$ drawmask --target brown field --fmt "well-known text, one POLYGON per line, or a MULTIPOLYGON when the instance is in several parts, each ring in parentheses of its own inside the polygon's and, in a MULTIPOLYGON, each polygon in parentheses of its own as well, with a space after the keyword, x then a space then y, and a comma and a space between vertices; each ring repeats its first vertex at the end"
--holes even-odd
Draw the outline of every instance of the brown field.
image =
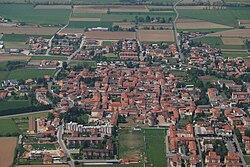
MULTIPOLYGON (((188 9, 199 10, 204 9, 208 9, 208 6, 178 6, 175 8, 180 9, 184 9, 182 10, 188 9)), ((211 6, 210 9, 210 10, 215 9, 213 10, 217 9, 215 10, 219 9, 215 6, 211 6)), ((224 7, 221 9, 226 9, 226 7, 224 7)))
POLYGON ((148 9, 173 9, 173 7, 171 6, 147 6, 148 9))
POLYGON ((0 0, 0 3, 25 3, 27 1, 23 0, 0 0))
POLYGON ((71 6, 69 5, 38 5, 34 8, 37 9, 71 9, 71 6))
POLYGON ((154 28, 158 29, 156 28, 161 28, 161 27, 166 29, 170 29, 174 26, 171 24, 166 23, 168 24, 155 23, 157 24, 151 23, 153 24, 148 23, 150 24, 144 24, 137 26, 140 28, 138 29, 143 29, 147 27, 150 28, 154 27, 154 28))
POLYGON ((23 60, 27 60, 31 57, 25 56, 20 56, 6 55, 0 55, 0 62, 13 61, 23 60))
MULTIPOLYGON (((58 3, 62 3, 69 2, 69 0, 30 0, 30 2, 34 2, 43 3, 47 2, 54 3, 52 2, 58 3)), ((26 1, 26 3, 27 3, 27 2, 26 1)))
POLYGON ((122 28, 128 29, 134 27, 134 25, 132 23, 128 22, 116 22, 118 23, 113 23, 113 25, 117 25, 122 28))
POLYGON ((110 40, 114 40, 131 39, 135 39, 135 33, 133 32, 108 32, 96 31, 92 31, 90 32, 86 32, 86 38, 93 39, 110 40))
POLYGON ((242 24, 250 24, 250 20, 237 20, 242 24))
POLYGON ((84 32, 85 31, 81 28, 66 28, 62 30, 61 33, 69 33, 69 34, 71 33, 76 34, 74 33, 79 34, 83 34, 84 32))
POLYGON ((229 30, 213 33, 209 35, 213 36, 217 36, 228 37, 237 37, 250 38, 250 29, 235 29, 231 30, 229 30))
POLYGON ((14 156, 14 154, 17 142, 17 138, 15 137, 1 137, 0 140, 0 155, 1 155, 0 157, 1 167, 6 167, 10 166, 13 160, 14 156))
MULTIPOLYGON (((183 0, 182 2, 181 0, 181 4, 197 4, 203 2, 208 2, 208 0, 183 0)), ((222 2, 219 0, 209 0, 210 4, 211 4, 218 2, 222 2)))
POLYGON ((112 5, 78 5, 80 6, 75 6, 73 10, 74 13, 107 13, 107 12, 109 8, 111 12, 148 12, 149 10, 144 6, 130 6, 112 5))
POLYGON ((15 166, 18 167, 69 167, 69 165, 17 165, 19 166, 15 166))
POLYGON ((240 38, 222 38, 223 44, 226 45, 244 45, 244 43, 242 39, 240 38))
POLYGON ((41 28, 35 27, 0 27, 0 33, 5 34, 24 34, 41 35, 52 35, 58 31, 59 29, 60 28, 48 27, 39 27, 41 28))
POLYGON ((148 42, 152 41, 153 42, 158 42, 165 41, 174 42, 174 34, 172 30, 139 30, 139 35, 140 41, 148 42))
POLYGON ((70 18, 70 21, 100 21, 100 18, 70 18))
POLYGON ((217 28, 231 28, 233 27, 223 25, 210 22, 201 20, 189 19, 181 19, 179 20, 178 20, 177 24, 177 28, 180 29, 208 29, 212 28, 210 29, 217 28))

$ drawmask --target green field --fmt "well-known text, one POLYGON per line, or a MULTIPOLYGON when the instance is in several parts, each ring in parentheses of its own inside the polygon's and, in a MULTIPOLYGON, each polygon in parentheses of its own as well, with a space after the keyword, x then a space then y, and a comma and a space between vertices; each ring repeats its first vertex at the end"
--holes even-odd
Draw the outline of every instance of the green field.
POLYGON ((250 7, 228 7, 224 10, 182 10, 178 10, 180 15, 180 18, 188 18, 204 20, 209 21, 216 23, 230 26, 237 27, 238 23, 237 24, 237 19, 250 19, 250 7))
POLYGON ((193 40, 194 42, 203 44, 207 43, 205 44, 209 44, 212 45, 210 46, 214 48, 227 49, 245 49, 245 46, 243 45, 224 45, 224 44, 221 38, 220 37, 216 37, 204 36, 206 37, 198 38, 193 40))
POLYGON ((3 41, 12 42, 26 42, 29 37, 40 37, 47 38, 51 38, 51 36, 49 35, 35 35, 19 34, 4 34, 1 40, 3 41))
POLYGON ((183 77, 187 75, 188 74, 184 71, 178 70, 169 70, 169 74, 170 73, 177 77, 183 77))
POLYGON ((32 55, 31 60, 59 60, 64 61, 62 60, 66 60, 68 59, 64 56, 44 56, 40 55, 42 56, 33 56, 32 55))
POLYGON ((150 129, 145 129, 146 144, 147 154, 149 162, 147 165, 148 167, 152 166, 159 167, 166 167, 166 162, 165 145, 164 141, 165 137, 165 129, 157 129, 154 128, 150 129))
POLYGON ((56 148, 54 144, 41 144, 35 143, 37 144, 31 144, 33 149, 41 149, 39 150, 44 149, 51 150, 55 150, 56 148))
POLYGON ((27 46, 25 42, 4 42, 4 43, 5 48, 12 49, 28 49, 28 44, 27 46))
POLYGON ((0 135, 6 135, 7 133, 11 134, 14 133, 18 133, 19 131, 15 123, 12 119, 0 119, 0 135))
POLYGON ((56 70, 47 70, 31 69, 16 69, 18 70, 10 71, 10 72, 7 77, 7 79, 14 79, 18 80, 25 79, 30 79, 41 78, 45 75, 48 75, 53 76, 53 75, 55 71, 56 70))
POLYGON ((100 165, 76 165, 76 167, 143 167, 143 164, 139 163, 137 164, 114 164, 100 165))
POLYGON ((244 159, 247 165, 250 165, 250 156, 244 156, 244 159))
POLYGON ((112 22, 96 21, 71 21, 68 26, 68 28, 87 28, 102 27, 106 27, 111 28, 113 24, 112 22))
POLYGON ((143 130, 139 131, 135 131, 130 129, 123 129, 119 131, 119 135, 118 139, 119 143, 119 158, 123 159, 130 158, 136 158, 141 159, 142 157, 145 153, 145 148, 143 136, 143 130))
POLYGON ((1 110, 14 109, 19 108, 32 106, 30 105, 30 101, 28 100, 9 100, 7 101, 0 101, 0 107, 1 105, 0 110, 1 113, 1 110))
POLYGON ((1 4, 0 7, 0 16, 5 17, 9 19, 16 20, 27 23, 32 24, 39 24, 43 25, 56 24, 67 24, 70 13, 71 10, 63 9, 53 10, 55 9, 35 9, 34 10, 33 5, 15 4, 1 4))
POLYGON ((246 52, 224 52, 223 51, 222 56, 226 58, 227 57, 241 57, 245 58, 250 56, 250 54, 249 54, 246 52))

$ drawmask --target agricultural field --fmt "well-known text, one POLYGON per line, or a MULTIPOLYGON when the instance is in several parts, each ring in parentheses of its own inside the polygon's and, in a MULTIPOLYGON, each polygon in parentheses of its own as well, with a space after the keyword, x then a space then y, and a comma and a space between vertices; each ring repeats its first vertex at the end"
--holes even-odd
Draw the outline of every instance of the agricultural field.
POLYGON ((58 60, 61 61, 66 60, 68 59, 64 56, 44 56, 40 55, 42 56, 33 56, 32 55, 31 60, 58 60))
POLYGON ((86 32, 86 38, 91 39, 109 40, 114 40, 131 39, 135 39, 135 33, 133 32, 104 32, 98 31, 100 32, 93 31, 91 32, 86 32))
POLYGON ((16 69, 18 70, 11 71, 7 77, 7 79, 14 79, 18 80, 23 79, 29 79, 43 77, 44 75, 48 75, 53 76, 53 75, 55 71, 56 70, 47 70, 31 69, 16 69))
POLYGON ((83 34, 84 33, 84 29, 82 28, 66 28, 62 30, 61 33, 70 33, 79 34, 83 34))
POLYGON ((145 129, 146 144, 147 154, 148 159, 149 163, 145 166, 149 167, 151 166, 164 167, 166 166, 165 143, 164 144, 165 136, 165 129, 145 129))
POLYGON ((60 28, 50 27, 0 27, 0 33, 5 34, 14 34, 14 35, 18 34, 22 35, 20 34, 28 34, 28 36, 37 35, 35 36, 42 35, 52 35, 56 33, 59 29, 60 28))
POLYGON ((1 137, 0 140, 0 149, 1 147, 0 152, 1 156, 0 157, 1 166, 4 167, 10 166, 14 158, 14 155, 17 142, 17 138, 15 137, 1 137))
POLYGON ((135 131, 131 129, 121 129, 119 132, 119 138, 118 136, 119 144, 119 158, 123 159, 134 158, 141 159, 145 153, 145 148, 143 134, 143 130, 137 131, 135 131))
POLYGON ((246 52, 222 52, 222 56, 226 58, 229 57, 235 57, 233 58, 237 57, 241 57, 246 58, 250 56, 250 54, 246 52))
POLYGON ((180 18, 184 18, 195 19, 203 20, 211 22, 228 26, 237 27, 238 27, 238 19, 249 20, 250 18, 250 8, 248 7, 228 7, 228 8, 221 10, 191 10, 193 9, 187 10, 179 10, 180 18))
POLYGON ((76 165, 76 167, 109 167, 107 166, 116 167, 144 167, 144 165, 140 163, 136 164, 119 164, 105 165, 83 165, 85 166, 80 165, 76 165))
POLYGON ((216 28, 221 29, 229 29, 234 27, 218 24, 206 21, 194 19, 181 19, 177 21, 177 28, 180 29, 218 29, 216 28))
POLYGON ((234 30, 219 31, 221 32, 212 33, 211 36, 215 36, 219 37, 217 36, 224 37, 235 37, 246 38, 250 38, 250 29, 232 29, 234 30))
POLYGON ((174 34, 172 30, 140 30, 139 33, 139 37, 140 41, 145 42, 174 42, 174 34))
POLYGON ((49 35, 39 35, 29 34, 31 35, 23 34, 4 34, 1 40, 3 41, 14 42, 23 42, 28 41, 26 40, 30 37, 42 37, 46 39, 49 39, 53 36, 49 35))
MULTIPOLYGON (((18 165, 15 167, 47 167, 48 165, 18 165)), ((69 167, 69 165, 50 165, 48 166, 51 167, 69 167)))
MULTIPOLYGON (((19 133, 18 127, 16 126, 15 122, 11 119, 0 119, 0 135, 4 135, 8 134, 19 133)), ((1 140, 1 136, 0 138, 1 140)))
POLYGON ((27 60, 31 57, 28 56, 26 56, 20 55, 21 56, 8 55, 0 55, 0 62, 14 61, 18 61, 27 60))
POLYGON ((68 20, 71 10, 65 9, 56 9, 58 10, 52 9, 37 9, 33 8, 33 5, 15 4, 1 4, 0 7, 0 15, 9 19, 27 23, 30 24, 48 25, 63 24, 67 24, 68 20))
POLYGON ((14 109, 26 107, 32 106, 31 105, 29 100, 18 100, 10 99, 6 101, 0 101, 0 107, 1 105, 0 112, 3 110, 14 109))
POLYGON ((106 21, 70 21, 69 26, 68 24, 67 28, 86 28, 101 27, 106 27, 111 28, 113 24, 112 22, 106 21))

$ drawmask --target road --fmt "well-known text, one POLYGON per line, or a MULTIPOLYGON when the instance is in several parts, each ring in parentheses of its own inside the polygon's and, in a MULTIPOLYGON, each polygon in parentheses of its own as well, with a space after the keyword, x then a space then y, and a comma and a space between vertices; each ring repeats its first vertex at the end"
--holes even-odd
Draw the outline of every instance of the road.
POLYGON ((64 153, 68 154, 67 155, 70 159, 68 162, 70 166, 71 167, 75 167, 74 160, 71 158, 70 153, 66 147, 64 142, 62 138, 63 132, 63 125, 59 125, 61 126, 58 126, 57 135, 57 139, 59 144, 61 148, 64 152, 64 153))
POLYGON ((237 135, 233 134, 233 139, 236 144, 238 151, 238 153, 241 159, 243 167, 246 167, 246 163, 244 159, 244 155, 243 154, 240 146, 236 136, 237 135))
POLYGON ((28 115, 32 114, 45 113, 51 111, 49 110, 45 110, 43 111, 31 112, 19 114, 9 115, 4 116, 0 116, 0 119, 5 118, 7 118, 19 116, 30 116, 28 115))
POLYGON ((181 0, 177 1, 174 5, 173 8, 176 14, 176 17, 174 21, 173 22, 173 28, 175 36, 175 39, 178 51, 181 52, 180 43, 178 36, 176 23, 179 17, 179 14, 176 8, 176 6, 183 0, 181 0))

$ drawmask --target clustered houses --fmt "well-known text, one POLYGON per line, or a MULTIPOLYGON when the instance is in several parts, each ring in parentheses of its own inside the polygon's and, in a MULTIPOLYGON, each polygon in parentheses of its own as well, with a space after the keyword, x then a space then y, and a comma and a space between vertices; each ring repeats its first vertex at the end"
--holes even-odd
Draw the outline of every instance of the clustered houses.
POLYGON ((55 55, 62 55, 69 56, 75 52, 79 47, 81 43, 82 38, 82 34, 70 34, 58 33, 60 34, 56 34, 52 41, 52 47, 50 51, 50 54, 55 55))
POLYGON ((48 48, 48 45, 49 39, 44 39, 41 37, 29 37, 28 41, 27 39, 27 44, 29 45, 30 53, 35 54, 45 54, 48 48))
POLYGON ((62 62, 57 60, 31 60, 27 63, 26 68, 30 68, 45 69, 55 69, 61 66, 62 62))

